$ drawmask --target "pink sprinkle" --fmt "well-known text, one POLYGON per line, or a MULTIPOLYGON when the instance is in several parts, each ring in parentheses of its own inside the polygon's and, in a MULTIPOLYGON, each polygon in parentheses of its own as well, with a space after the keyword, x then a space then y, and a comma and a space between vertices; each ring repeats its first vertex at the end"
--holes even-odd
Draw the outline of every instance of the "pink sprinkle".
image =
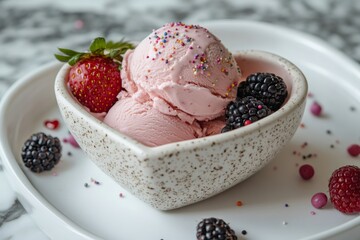
POLYGON ((52 176, 57 176, 58 175, 57 172, 52 172, 52 176))
POLYGON ((318 209, 321 209, 322 208, 327 204, 328 200, 328 199, 325 193, 320 192, 315 194, 314 194, 311 199, 311 202, 314 207, 318 209))
POLYGON ((311 179, 314 175, 314 169, 311 165, 307 164, 302 165, 299 169, 299 173, 301 177, 305 180, 307 180, 311 179))
POLYGON ((96 180, 92 178, 91 179, 90 178, 91 182, 97 185, 101 185, 99 184, 101 183, 96 180))
POLYGON ((322 111, 322 109, 321 105, 319 105, 316 101, 314 102, 313 102, 310 109, 311 113, 315 116, 320 116, 322 111))
POLYGON ((84 25, 84 22, 81 20, 76 20, 74 24, 75 29, 82 29, 84 25))
POLYGON ((71 144, 74 148, 80 148, 79 144, 77 142, 71 133, 70 135, 69 133, 69 137, 63 139, 63 142, 71 144))
POLYGON ((357 157, 360 153, 360 145, 356 144, 354 144, 350 145, 347 149, 348 153, 353 157, 357 157))

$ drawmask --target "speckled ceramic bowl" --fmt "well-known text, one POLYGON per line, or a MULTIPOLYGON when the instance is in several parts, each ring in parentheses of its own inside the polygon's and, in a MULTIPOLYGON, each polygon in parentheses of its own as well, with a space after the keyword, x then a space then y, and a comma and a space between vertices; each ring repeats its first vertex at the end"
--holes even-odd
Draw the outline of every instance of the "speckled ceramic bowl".
POLYGON ((93 162, 116 182, 142 200, 157 209, 166 210, 178 208, 203 200, 221 192, 237 184, 257 172, 271 160, 291 138, 298 127, 304 111, 307 91, 307 83, 305 77, 297 67, 285 59, 270 53, 259 51, 243 51, 235 54, 237 61, 245 76, 251 73, 261 71, 274 72, 285 80, 290 94, 282 108, 269 116, 253 124, 223 134, 168 144, 156 147, 148 147, 118 132, 97 119, 87 112, 69 93, 66 84, 66 77, 69 70, 68 64, 63 66, 56 77, 55 90, 57 101, 63 117, 68 127, 82 148, 93 162))

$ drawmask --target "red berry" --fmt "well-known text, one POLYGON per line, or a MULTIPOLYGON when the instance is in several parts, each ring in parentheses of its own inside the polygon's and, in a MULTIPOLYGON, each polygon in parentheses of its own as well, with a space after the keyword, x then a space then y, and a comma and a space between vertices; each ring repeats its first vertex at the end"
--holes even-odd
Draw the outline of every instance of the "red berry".
POLYGON ((322 111, 322 108, 320 104, 316 102, 313 102, 310 108, 311 113, 316 116, 320 116, 322 111))
POLYGON ((86 107, 92 112, 96 113, 107 112, 117 100, 117 96, 121 89, 121 83, 120 72, 118 68, 119 65, 111 59, 100 56, 92 56, 92 57, 83 59, 75 64, 70 70, 68 78, 68 84, 73 95, 82 105, 86 107))
POLYGON ((58 128, 60 124, 60 122, 59 121, 55 119, 56 120, 46 120, 44 123, 45 127, 49 129, 54 130, 58 128))
POLYGON ((359 155, 360 155, 360 145, 356 144, 351 144, 353 145, 350 145, 347 149, 348 152, 351 156, 356 157, 359 155))
POLYGON ((314 174, 314 169, 311 165, 307 164, 302 165, 299 169, 299 173, 301 177, 305 180, 308 180, 312 178, 314 174))
POLYGON ((250 125, 252 122, 251 120, 247 120, 244 122, 244 126, 250 125))
POLYGON ((352 166, 348 165, 338 169, 333 172, 329 182, 329 187, 330 199, 336 209, 346 214, 360 213, 360 168, 356 166, 352 166))
POLYGON ((70 69, 67 81, 69 87, 74 97, 84 106, 88 108, 91 112, 98 113, 107 112, 117 100, 117 96, 121 89, 121 85, 120 68, 123 57, 121 56, 129 49, 133 49, 134 45, 128 42, 121 41, 119 42, 106 41, 104 38, 100 37, 94 39, 89 47, 89 52, 79 52, 63 48, 59 48, 59 51, 63 54, 55 54, 55 57, 62 62, 66 62, 72 66, 70 69))
POLYGON ((314 194, 312 198, 311 197, 311 202, 314 207, 318 209, 323 208, 327 203, 328 199, 325 193, 320 192, 315 194, 314 194))

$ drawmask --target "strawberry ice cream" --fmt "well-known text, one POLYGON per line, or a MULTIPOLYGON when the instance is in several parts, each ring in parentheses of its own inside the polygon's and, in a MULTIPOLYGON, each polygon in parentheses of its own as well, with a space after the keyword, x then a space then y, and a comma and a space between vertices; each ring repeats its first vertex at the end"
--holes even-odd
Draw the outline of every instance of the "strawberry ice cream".
POLYGON ((186 25, 182 23, 170 23, 153 32, 147 37, 133 50, 127 50, 122 64, 123 68, 121 72, 123 91, 118 95, 119 100, 110 110, 105 117, 104 122, 123 133, 149 146, 155 146, 219 133, 224 125, 222 118, 227 104, 236 98, 236 90, 241 77, 241 73, 232 55, 224 46, 221 41, 206 29, 196 25, 186 25))
POLYGON ((163 114, 153 107, 151 100, 143 103, 138 102, 133 98, 129 96, 123 96, 112 108, 106 117, 105 122, 122 133, 148 146, 155 146, 162 145, 167 143, 193 139, 203 135, 202 133, 202 129, 198 123, 189 124, 182 121, 177 117, 163 114))

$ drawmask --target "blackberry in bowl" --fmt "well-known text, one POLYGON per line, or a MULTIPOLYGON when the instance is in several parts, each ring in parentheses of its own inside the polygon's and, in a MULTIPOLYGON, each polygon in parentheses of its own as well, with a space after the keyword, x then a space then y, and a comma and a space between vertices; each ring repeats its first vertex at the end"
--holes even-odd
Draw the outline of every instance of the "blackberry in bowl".
POLYGON ((225 111, 226 125, 221 132, 224 132, 248 125, 257 121, 271 114, 271 110, 264 103, 257 99, 251 96, 247 96, 238 100, 237 98, 235 102, 230 102, 225 111))
POLYGON ((252 96, 261 101, 273 111, 278 110, 282 105, 287 97, 288 94, 286 85, 281 77, 272 73, 258 72, 249 75, 246 79, 246 81, 243 81, 241 85, 239 86, 237 94, 237 98, 240 99, 247 96, 252 96))

